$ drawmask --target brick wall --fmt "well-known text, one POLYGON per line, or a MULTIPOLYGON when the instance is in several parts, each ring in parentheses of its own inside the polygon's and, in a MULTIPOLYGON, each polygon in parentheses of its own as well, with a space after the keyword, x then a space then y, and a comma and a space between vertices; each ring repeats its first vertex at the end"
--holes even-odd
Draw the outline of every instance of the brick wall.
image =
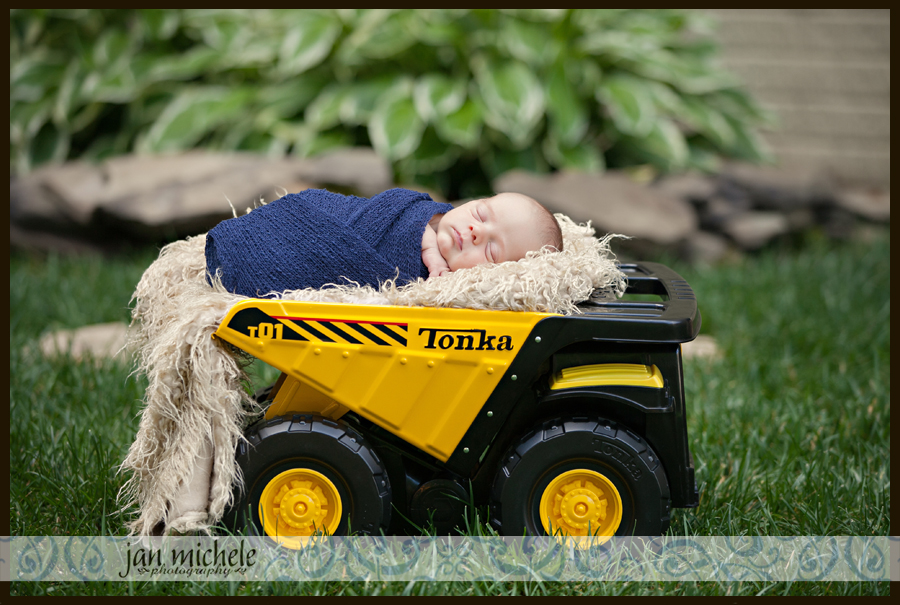
POLYGON ((764 106, 775 111, 780 119, 779 127, 764 136, 781 164, 787 168, 824 168, 844 183, 890 186, 890 9, 715 9, 710 11, 718 23, 718 34, 722 47, 724 65, 743 80, 764 106))

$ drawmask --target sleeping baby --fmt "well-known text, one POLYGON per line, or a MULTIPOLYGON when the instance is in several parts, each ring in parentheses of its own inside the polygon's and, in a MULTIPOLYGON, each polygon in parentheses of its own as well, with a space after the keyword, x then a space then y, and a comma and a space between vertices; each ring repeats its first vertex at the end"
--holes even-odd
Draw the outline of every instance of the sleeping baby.
POLYGON ((454 270, 473 267, 485 263, 493 264, 521 259, 529 252, 548 246, 562 251, 562 237, 560 228, 555 218, 535 200, 527 196, 515 193, 502 193, 489 198, 471 201, 442 214, 437 214, 429 222, 425 228, 422 240, 422 260, 429 271, 429 277, 439 276, 454 270))
POLYGON ((218 276, 227 291, 251 297, 265 296, 271 293, 348 282, 379 287, 384 281, 397 278, 397 285, 483 264, 519 260, 528 253, 548 246, 562 251, 562 235, 557 221, 543 206, 525 194, 503 193, 457 206, 434 202, 427 194, 396 188, 370 198, 341 195, 324 190, 310 189, 286 196, 236 218, 223 221, 208 233, 205 248, 208 277, 218 276))

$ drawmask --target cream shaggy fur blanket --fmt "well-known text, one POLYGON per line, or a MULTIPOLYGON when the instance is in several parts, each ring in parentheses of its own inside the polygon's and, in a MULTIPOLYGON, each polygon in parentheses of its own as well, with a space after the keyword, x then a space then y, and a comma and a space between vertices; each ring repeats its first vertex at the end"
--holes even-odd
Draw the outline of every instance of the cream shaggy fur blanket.
MULTIPOLYGON (((245 389, 244 359, 210 337, 233 304, 246 297, 229 293, 218 284, 212 287, 205 281, 205 234, 167 245, 144 274, 135 291, 130 337, 139 371, 149 380, 137 436, 119 470, 129 475, 119 497, 125 509, 137 515, 128 526, 132 535, 153 535, 205 531, 220 520, 231 501, 233 486, 243 486, 234 451, 247 421, 260 411, 245 389)), ((613 234, 597 240, 590 225, 577 225, 566 216, 557 214, 564 238, 564 251, 534 251, 522 260, 461 270, 439 277, 399 286, 389 280, 378 290, 371 287, 335 286, 277 293, 283 299, 366 304, 449 307, 577 314, 576 304, 589 298, 596 288, 612 299, 625 293, 625 276, 617 267, 609 247, 613 234)))

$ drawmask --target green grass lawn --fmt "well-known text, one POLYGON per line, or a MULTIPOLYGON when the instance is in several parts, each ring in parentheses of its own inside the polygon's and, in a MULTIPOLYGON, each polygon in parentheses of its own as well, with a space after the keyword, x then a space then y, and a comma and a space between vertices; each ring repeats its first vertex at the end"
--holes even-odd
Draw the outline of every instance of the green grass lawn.
MULTIPOLYGON (((723 354, 720 360, 689 361, 685 369, 689 433, 701 498, 698 509, 674 511, 671 535, 828 535, 887 536, 890 531, 890 260, 889 235, 873 241, 835 244, 811 237, 801 249, 773 249, 735 265, 704 269, 672 264, 694 286, 703 316, 703 333, 716 337, 723 354)), ((115 259, 12 256, 10 263, 10 495, 11 535, 124 535, 124 520, 116 511, 115 496, 123 480, 115 472, 136 432, 143 385, 124 364, 45 359, 34 351, 38 338, 48 330, 129 319, 128 300, 141 274, 157 253, 150 250, 115 259)), ((550 583, 537 581, 516 583, 164 583, 12 583, 13 594, 550 594, 889 594, 889 583, 550 583)))

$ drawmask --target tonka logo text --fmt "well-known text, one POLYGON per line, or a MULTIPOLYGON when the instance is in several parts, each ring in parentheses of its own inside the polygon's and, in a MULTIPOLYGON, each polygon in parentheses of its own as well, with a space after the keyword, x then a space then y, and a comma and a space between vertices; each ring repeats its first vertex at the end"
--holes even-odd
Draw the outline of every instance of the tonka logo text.
POLYGON ((485 329, 460 329, 420 328, 418 334, 427 333, 426 349, 435 349, 476 350, 480 351, 485 350, 511 351, 514 347, 512 341, 512 337, 508 335, 489 335, 485 329))

